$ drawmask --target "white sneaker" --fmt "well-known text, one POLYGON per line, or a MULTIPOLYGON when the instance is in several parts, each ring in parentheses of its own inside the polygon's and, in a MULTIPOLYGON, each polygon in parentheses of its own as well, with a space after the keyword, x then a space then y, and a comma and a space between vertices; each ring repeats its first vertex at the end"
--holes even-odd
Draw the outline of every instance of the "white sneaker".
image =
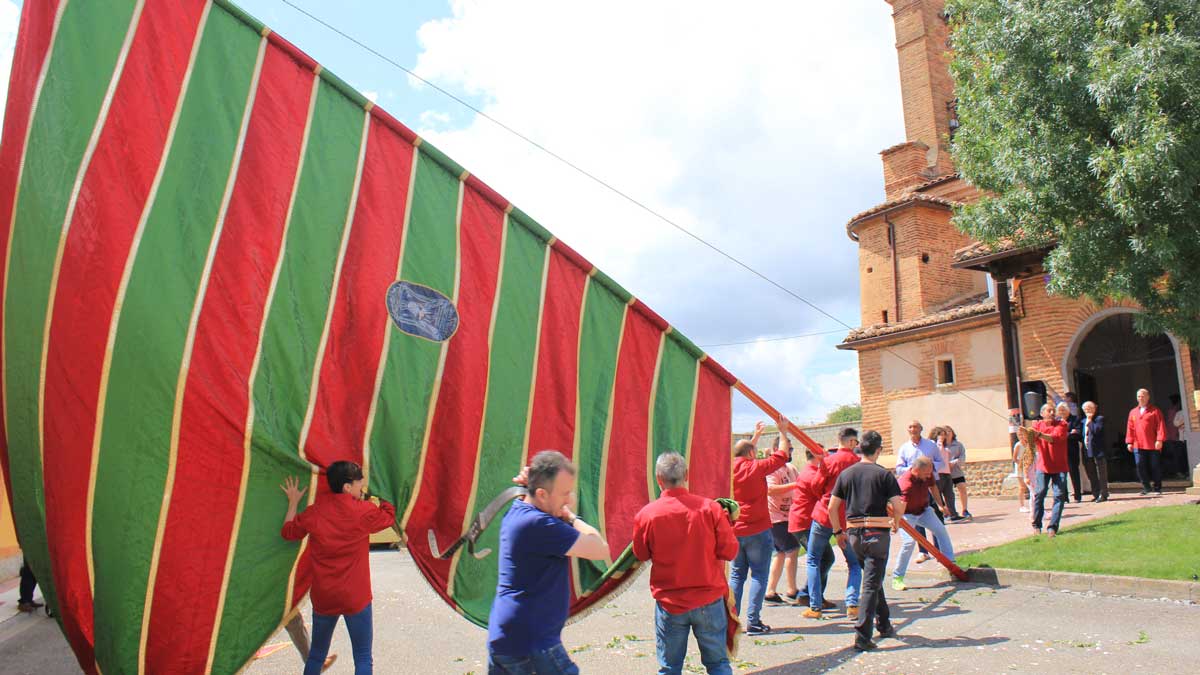
POLYGON ((1019 512, 1022 513, 1027 513, 1029 512, 1029 508, 1025 506, 1021 506, 1020 508, 1019 506, 1019 512))

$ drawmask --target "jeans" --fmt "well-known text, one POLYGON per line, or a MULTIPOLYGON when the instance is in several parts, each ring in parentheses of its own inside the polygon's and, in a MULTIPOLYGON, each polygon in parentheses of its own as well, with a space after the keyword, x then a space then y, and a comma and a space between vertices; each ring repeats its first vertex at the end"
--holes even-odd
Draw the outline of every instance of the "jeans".
POLYGON ((1051 485, 1053 486, 1053 504, 1049 523, 1046 528, 1057 533, 1059 527, 1061 516, 1067 496, 1067 473, 1055 473, 1047 474, 1040 471, 1036 475, 1036 490, 1033 502, 1033 525, 1036 530, 1041 530, 1045 509, 1044 500, 1051 485))
POLYGON ((1084 467, 1090 484, 1093 497, 1100 497, 1107 498, 1109 495, 1107 473, 1107 462, 1104 456, 1084 458, 1084 467))
POLYGON ((742 605, 742 593, 748 575, 750 580, 749 589, 749 599, 747 613, 748 624, 752 625, 760 623, 760 615, 765 597, 771 558, 773 554, 773 540, 769 529, 759 533, 743 537, 738 537, 739 549, 737 556, 733 562, 730 577, 730 586, 735 600, 735 611, 739 616, 742 605))
POLYGON ((307 675, 320 675, 327 656, 334 629, 340 617, 344 616, 346 624, 351 640, 356 675, 372 675, 372 644, 373 634, 372 605, 368 604, 364 609, 354 615, 324 615, 313 612, 312 627, 312 642, 303 673, 307 675))
POLYGON ((560 642, 552 647, 523 656, 505 656, 489 652, 488 675, 578 675, 580 671, 578 667, 570 658, 561 642, 560 642))
MULTIPOLYGON (((923 526, 933 533, 936 544, 941 552, 952 561, 956 559, 948 532, 944 524, 939 520, 931 507, 927 506, 925 510, 920 515, 905 514, 904 519, 913 526, 923 526)), ((907 531, 901 530, 902 544, 896 566, 893 573, 897 577, 903 577, 906 573, 913 551, 916 546, 916 541, 907 531)))
POLYGON ((848 531, 848 539, 851 548, 860 559, 864 561, 864 574, 862 594, 862 602, 855 626, 856 634, 856 644, 865 645, 871 641, 873 627, 877 626, 880 632, 887 632, 891 629, 890 612, 884 592, 883 585, 890 545, 890 533, 888 529, 866 528, 853 528, 848 531))
MULTIPOLYGON (((807 550, 807 579, 810 608, 818 611, 822 609, 824 598, 824 584, 827 580, 828 572, 833 562, 833 555, 830 545, 832 529, 814 521, 811 526, 807 550), (825 564, 826 555, 829 562, 825 564)), ((842 549, 848 565, 848 576, 845 599, 845 604, 849 607, 858 606, 862 572, 858 559, 852 549, 848 546, 842 549)))
POLYGON ((1137 472, 1144 491, 1151 491, 1153 482, 1153 491, 1162 492, 1162 451, 1134 449, 1134 453, 1137 472))
POLYGON ((671 614, 656 603, 655 622, 659 675, 681 675, 686 654, 689 632, 694 633, 700 651, 701 661, 710 675, 732 675, 726 644, 727 615, 724 598, 719 598, 711 603, 680 614, 671 614))

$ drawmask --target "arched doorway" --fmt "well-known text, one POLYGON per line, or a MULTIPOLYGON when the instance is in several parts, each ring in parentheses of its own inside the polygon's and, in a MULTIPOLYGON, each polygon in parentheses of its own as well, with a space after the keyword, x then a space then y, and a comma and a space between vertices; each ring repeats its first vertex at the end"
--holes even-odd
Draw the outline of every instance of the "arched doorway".
MULTIPOLYGON (((1115 309, 1098 315, 1077 334, 1073 353, 1067 363, 1067 373, 1081 401, 1094 400, 1106 422, 1106 438, 1110 481, 1119 482, 1137 480, 1133 457, 1125 448, 1125 429, 1128 412, 1136 403, 1136 392, 1140 387, 1151 390, 1152 402, 1165 412, 1171 405, 1170 397, 1181 395, 1181 370, 1175 345, 1171 337, 1165 334, 1141 335, 1134 328, 1134 311, 1115 309)), ((1164 464, 1164 477, 1170 476, 1164 464)))

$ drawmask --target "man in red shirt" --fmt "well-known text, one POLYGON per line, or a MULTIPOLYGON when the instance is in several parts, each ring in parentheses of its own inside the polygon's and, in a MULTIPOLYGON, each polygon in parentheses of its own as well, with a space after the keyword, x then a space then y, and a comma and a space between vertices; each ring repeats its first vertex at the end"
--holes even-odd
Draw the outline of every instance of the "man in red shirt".
MULTIPOLYGON (((937 546, 952 562, 956 559, 948 531, 930 505, 930 490, 936 488, 937 480, 934 476, 934 466, 931 459, 922 455, 915 459, 911 469, 900 476, 898 482, 905 505, 904 519, 915 527, 922 526, 932 533, 937 546)), ((894 590, 903 591, 907 589, 904 578, 916 543, 915 539, 905 531, 901 531, 902 544, 893 573, 892 586, 894 590)))
POLYGON ((725 511, 715 501, 690 493, 687 488, 687 460, 674 452, 661 455, 656 462, 655 476, 662 492, 659 498, 643 507, 636 517, 632 545, 633 553, 640 561, 652 560, 650 583, 651 592, 656 601, 656 630, 658 662, 662 673, 681 673, 686 654, 689 630, 695 634, 703 663, 708 673, 728 675, 732 672, 726 648, 727 619, 725 601, 728 588, 724 574, 724 562, 733 560, 738 555, 739 545, 725 511))
POLYGON ((340 461, 331 464, 325 474, 332 493, 319 496, 315 503, 297 515, 298 506, 307 488, 300 489, 298 479, 291 477, 281 486, 288 498, 289 506, 281 532, 284 539, 295 542, 308 535, 312 574, 311 598, 313 609, 312 642, 303 675, 317 675, 323 668, 333 632, 339 618, 344 615, 351 640, 356 673, 371 675, 372 667, 372 599, 369 560, 369 535, 392 526, 395 521, 395 507, 383 500, 377 506, 366 499, 364 477, 360 466, 352 462, 340 461))
MULTIPOLYGON (((832 450, 821 459, 819 470, 822 479, 821 498, 814 506, 807 549, 807 578, 809 597, 809 608, 802 614, 806 618, 821 618, 823 609, 832 609, 835 605, 824 600, 824 589, 820 565, 829 550, 833 529, 830 517, 829 508, 832 491, 838 477, 842 472, 858 463, 862 458, 854 450, 858 440, 857 431, 852 428, 845 428, 839 435, 839 448, 832 450)), ((853 550, 848 546, 841 546, 848 568, 848 575, 845 599, 846 611, 849 618, 857 618, 862 568, 853 550)))
POLYGON ((1036 438, 1037 449, 1036 468, 1036 490, 1034 496, 1032 527, 1041 535, 1043 519, 1045 511, 1044 500, 1051 485, 1053 486, 1053 505, 1047 532, 1049 537, 1057 536, 1062 512, 1066 501, 1067 487, 1068 454, 1067 443, 1069 428, 1068 422, 1056 418, 1054 404, 1046 403, 1041 409, 1042 420, 1034 423, 1032 432, 1026 432, 1036 438))
POLYGON ((1164 420, 1161 410, 1150 403, 1150 392, 1144 388, 1137 391, 1138 406, 1131 410, 1128 417, 1126 442, 1128 450, 1134 454, 1138 476, 1142 483, 1141 495, 1147 495, 1151 489, 1151 480, 1156 495, 1162 496, 1162 478, 1161 453, 1166 435, 1164 420))
MULTIPOLYGON (((813 512, 816 503, 821 499, 824 482, 820 469, 821 460, 805 449, 807 463, 796 478, 790 507, 788 513, 788 530, 807 551, 813 512)), ((835 557, 831 547, 826 547, 819 563, 822 592, 827 587, 828 573, 833 565, 835 557)), ((796 601, 797 605, 808 606, 809 600, 806 580, 796 601)), ((826 607, 832 609, 835 605, 827 603, 826 607)))
MULTIPOLYGON (((748 575, 750 579, 749 599, 747 615, 747 634, 763 634, 770 631, 770 627, 762 623, 760 614, 766 592, 773 542, 770 531, 771 523, 767 502, 768 491, 766 477, 791 459, 791 447, 784 437, 780 449, 766 459, 756 460, 756 442, 763 428, 760 422, 752 439, 739 441, 735 444, 732 470, 733 484, 733 496, 740 506, 739 518, 732 528, 739 541, 739 551, 732 565, 730 584, 734 599, 736 612, 740 615, 742 593, 748 575)), ((787 420, 780 420, 779 425, 780 430, 786 429, 787 420)))

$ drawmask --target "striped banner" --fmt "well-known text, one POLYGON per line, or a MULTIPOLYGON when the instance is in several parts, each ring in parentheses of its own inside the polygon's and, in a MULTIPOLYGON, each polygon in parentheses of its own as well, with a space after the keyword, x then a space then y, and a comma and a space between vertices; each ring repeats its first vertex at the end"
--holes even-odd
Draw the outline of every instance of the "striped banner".
MULTIPOLYGON (((305 475, 311 500, 327 490, 320 469, 342 458, 363 463, 373 492, 397 504, 398 525, 422 574, 451 607, 475 624, 486 625, 497 581, 497 555, 476 558, 463 548, 444 561, 430 552, 430 536, 445 551, 538 450, 559 449, 578 463, 578 513, 601 529, 611 546, 609 561, 573 561, 571 611, 576 616, 631 578, 629 546, 635 512, 658 495, 652 467, 659 453, 678 450, 690 459, 692 491, 716 498, 729 492, 731 376, 656 314, 492 190, 278 36, 224 0, 27 0, 23 6, 0 149, 0 457, 21 543, 81 667, 88 673, 235 673, 295 614, 312 577, 306 547, 279 537, 286 501, 277 486, 288 476, 305 475), (453 338, 439 344, 397 330, 387 315, 385 292, 397 278, 430 287, 454 300, 461 323, 453 338)), ((475 550, 498 549, 498 522, 481 535, 475 550)))

